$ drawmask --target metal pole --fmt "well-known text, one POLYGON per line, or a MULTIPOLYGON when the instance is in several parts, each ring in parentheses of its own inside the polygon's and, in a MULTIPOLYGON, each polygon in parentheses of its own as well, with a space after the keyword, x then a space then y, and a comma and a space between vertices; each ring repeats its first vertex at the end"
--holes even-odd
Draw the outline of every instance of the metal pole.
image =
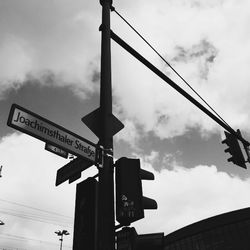
POLYGON ((103 161, 102 168, 99 169, 98 203, 98 217, 97 250, 113 250, 115 246, 114 237, 115 239, 114 226, 114 199, 113 162, 113 158, 106 154, 107 151, 112 152, 113 150, 113 135, 111 129, 111 122, 110 118, 112 115, 112 97, 111 74, 111 60, 110 37, 110 9, 112 4, 112 0, 100 0, 100 4, 102 5, 102 23, 100 29, 102 34, 101 37, 101 57, 100 96, 100 121, 101 131, 99 139, 100 139, 99 143, 104 149, 103 161))
POLYGON ((62 250, 62 246, 63 238, 63 234, 62 234, 60 239, 59 240, 61 241, 60 246, 60 250, 62 250))
POLYGON ((201 110, 226 130, 230 133, 232 134, 246 146, 250 146, 250 143, 243 138, 242 138, 240 134, 239 134, 226 124, 220 119, 208 110, 206 108, 190 95, 186 92, 173 81, 169 78, 162 72, 152 64, 135 50, 118 36, 113 32, 111 30, 111 38, 132 55, 147 67, 153 72, 166 82, 172 87, 201 110))

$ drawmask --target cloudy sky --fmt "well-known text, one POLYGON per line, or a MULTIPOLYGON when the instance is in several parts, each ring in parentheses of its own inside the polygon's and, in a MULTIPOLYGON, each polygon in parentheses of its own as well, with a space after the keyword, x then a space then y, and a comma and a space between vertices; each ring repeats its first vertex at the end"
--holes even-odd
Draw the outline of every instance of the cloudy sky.
MULTIPOLYGON (((55 231, 65 229, 70 232, 70 236, 65 236, 64 249, 71 249, 72 242, 75 194, 76 183, 96 173, 96 167, 92 167, 83 173, 81 179, 71 184, 65 183, 55 188, 56 171, 69 161, 44 150, 45 143, 11 128, 6 125, 11 104, 15 103, 44 117, 72 131, 97 144, 97 138, 81 121, 82 117, 99 107, 100 37, 101 8, 99 1, 73 0, 0 0, 0 145, 2 172, 0 183, 0 219, 6 224, 0 227, 0 248, 39 249, 58 249, 59 241, 55 231)), ((249 206, 250 172, 227 162, 228 155, 224 152, 225 146, 221 144, 223 129, 182 96, 138 62, 118 45, 112 42, 112 63, 113 113, 124 123, 125 128, 114 137, 114 150, 116 159, 122 156, 140 158, 143 168, 154 172, 155 181, 144 181, 144 195, 157 200, 159 209, 146 212, 146 218, 133 224, 138 233, 163 232, 167 234, 193 222, 221 213, 249 206)), ((246 0, 159 0, 155 1, 143 0, 131 1, 114 0, 113 5, 162 55, 185 79, 235 130, 240 129, 245 139, 250 141, 250 113, 248 105, 250 90, 250 37, 249 33, 250 17, 250 3, 246 0)), ((111 29, 190 94, 197 98, 190 90, 158 56, 113 12, 111 16, 111 29)))

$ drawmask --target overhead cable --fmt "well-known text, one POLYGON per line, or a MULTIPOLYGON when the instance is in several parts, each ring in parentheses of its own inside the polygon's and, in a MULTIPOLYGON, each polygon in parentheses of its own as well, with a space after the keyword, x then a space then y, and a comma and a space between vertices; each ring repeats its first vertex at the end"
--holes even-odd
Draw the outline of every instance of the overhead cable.
POLYGON ((228 123, 215 111, 201 95, 185 80, 172 66, 154 47, 133 27, 117 10, 113 7, 110 9, 115 12, 133 31, 152 49, 163 61, 167 64, 182 81, 198 96, 214 113, 225 125, 232 129, 228 123))
POLYGON ((58 213, 46 210, 41 209, 34 207, 19 203, 15 202, 0 198, 0 202, 3 202, 19 206, 35 210, 50 214, 52 214, 58 216, 64 217, 70 219, 72 219, 72 217, 60 214, 61 213, 58 213))

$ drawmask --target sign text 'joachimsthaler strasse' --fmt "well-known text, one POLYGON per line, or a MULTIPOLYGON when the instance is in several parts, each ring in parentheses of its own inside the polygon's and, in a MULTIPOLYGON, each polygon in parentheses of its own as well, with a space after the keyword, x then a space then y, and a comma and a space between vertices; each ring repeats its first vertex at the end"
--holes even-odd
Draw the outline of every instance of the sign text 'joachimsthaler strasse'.
POLYGON ((38 115, 19 106, 20 105, 13 104, 9 115, 8 122, 9 126, 43 141, 51 143, 75 155, 83 157, 95 163, 96 157, 96 145, 93 143, 54 123, 38 115))

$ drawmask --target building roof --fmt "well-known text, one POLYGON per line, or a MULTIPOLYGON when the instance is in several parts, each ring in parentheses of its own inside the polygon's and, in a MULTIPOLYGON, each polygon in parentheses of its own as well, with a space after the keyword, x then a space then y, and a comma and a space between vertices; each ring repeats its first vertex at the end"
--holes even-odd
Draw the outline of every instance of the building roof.
POLYGON ((250 207, 246 208, 245 208, 225 213, 208 218, 195 223, 191 224, 171 233, 165 236, 164 242, 168 244, 175 241, 200 233, 204 231, 207 231, 217 227, 220 227, 226 225, 235 223, 241 221, 250 220, 250 207))

